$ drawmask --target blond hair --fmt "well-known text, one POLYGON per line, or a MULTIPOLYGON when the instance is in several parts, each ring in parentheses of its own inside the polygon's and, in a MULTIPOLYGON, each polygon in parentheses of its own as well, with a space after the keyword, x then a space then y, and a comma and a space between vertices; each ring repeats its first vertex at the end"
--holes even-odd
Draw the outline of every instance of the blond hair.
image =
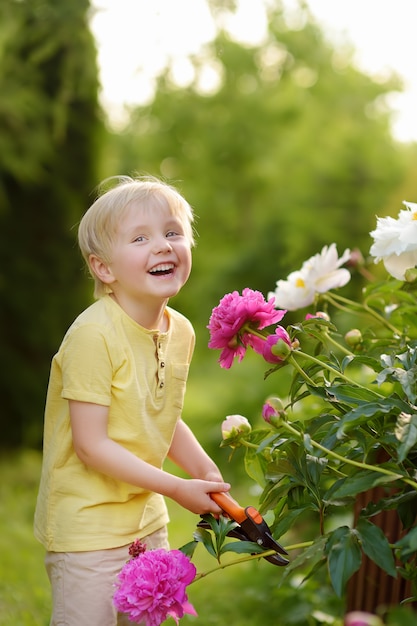
POLYGON ((94 297, 99 298, 111 291, 96 275, 91 268, 89 259, 92 254, 107 264, 111 261, 111 253, 120 222, 134 203, 138 208, 151 210, 155 207, 161 207, 168 208, 172 215, 179 218, 184 228, 184 232, 192 247, 195 243, 193 229, 194 214, 191 206, 174 187, 154 177, 146 177, 132 178, 128 176, 119 176, 107 179, 100 184, 100 189, 104 189, 105 185, 116 180, 117 184, 106 191, 101 191, 99 196, 86 212, 80 222, 78 230, 78 241, 80 249, 95 284, 94 289, 94 297))

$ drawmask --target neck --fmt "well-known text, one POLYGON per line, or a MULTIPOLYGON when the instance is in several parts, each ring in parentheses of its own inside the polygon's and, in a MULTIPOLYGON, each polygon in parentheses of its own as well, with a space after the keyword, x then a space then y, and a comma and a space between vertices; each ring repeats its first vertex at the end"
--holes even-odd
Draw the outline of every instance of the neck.
POLYGON ((149 330, 159 330, 162 332, 168 331, 168 319, 165 313, 168 300, 161 302, 149 304, 150 303, 131 301, 117 296, 112 292, 110 296, 125 312, 130 317, 141 326, 149 330))

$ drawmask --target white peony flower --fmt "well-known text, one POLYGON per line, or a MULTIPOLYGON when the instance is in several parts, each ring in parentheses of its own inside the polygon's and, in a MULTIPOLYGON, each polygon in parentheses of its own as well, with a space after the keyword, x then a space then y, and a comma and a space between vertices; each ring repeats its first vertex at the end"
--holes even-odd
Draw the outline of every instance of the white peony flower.
POLYGON ((321 252, 312 257, 305 262, 302 269, 307 269, 309 275, 309 279, 312 283, 315 291, 319 293, 323 293, 335 288, 341 287, 348 283, 351 277, 350 272, 346 269, 339 267, 350 259, 350 250, 346 249, 342 256, 339 259, 335 243, 328 246, 324 246, 321 252))
POLYGON ((305 262, 300 270, 292 273, 284 280, 277 281, 275 291, 268 294, 268 299, 274 297, 276 307, 283 308, 287 310, 296 310, 307 306, 313 303, 317 293, 323 293, 332 289, 344 286, 351 278, 350 272, 341 266, 350 259, 350 250, 346 249, 339 259, 335 243, 328 246, 324 246, 321 252, 313 256, 305 262))
POLYGON ((377 263, 382 260, 386 269, 390 275, 399 280, 404 280, 406 270, 417 266, 417 204, 404 201, 407 210, 402 209, 399 213, 397 220, 391 217, 377 218, 377 228, 369 233, 374 240, 369 253, 374 257, 374 262, 377 263))
POLYGON ((278 280, 276 284, 276 290, 268 294, 268 300, 275 297, 275 307, 279 308, 282 306, 286 310, 295 310, 306 307, 314 301, 315 293, 311 283, 308 280, 302 271, 296 271, 289 274, 286 280, 278 280))

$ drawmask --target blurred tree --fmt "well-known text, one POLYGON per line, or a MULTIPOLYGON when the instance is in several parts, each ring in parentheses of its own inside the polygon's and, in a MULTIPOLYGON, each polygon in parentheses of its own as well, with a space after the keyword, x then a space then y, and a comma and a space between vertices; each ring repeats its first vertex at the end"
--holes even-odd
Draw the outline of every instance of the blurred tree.
POLYGON ((39 444, 42 436, 43 410, 50 361, 67 327, 89 296, 80 270, 82 262, 76 251, 76 233, 72 230, 91 199, 89 195, 97 181, 96 171, 97 149, 101 126, 97 97, 98 87, 94 44, 88 25, 88 0, 3 0, 0 6, 0 90, 2 95, 0 105, 0 339, 3 368, 0 382, 2 445, 39 444))
MULTIPOLYGON (((395 76, 384 82, 376 82, 356 69, 351 62, 351 51, 339 51, 327 43, 321 30, 313 20, 303 2, 299 2, 297 25, 293 27, 280 1, 276 0, 270 6, 268 35, 262 44, 252 47, 234 41, 222 30, 202 54, 193 58, 194 80, 188 87, 178 88, 170 67, 159 79, 154 101, 133 111, 130 125, 110 143, 112 170, 148 172, 162 175, 178 184, 198 214, 197 229, 200 235, 194 257, 194 269, 190 286, 179 296, 180 304, 198 325, 204 326, 213 307, 225 292, 249 286, 267 293, 274 288, 277 279, 283 278, 324 245, 336 242, 340 251, 347 247, 360 246, 366 255, 369 247, 368 232, 374 227, 375 213, 383 213, 389 196, 404 175, 403 155, 390 134, 390 117, 383 100, 389 92, 401 87, 395 76), (210 71, 218 80, 216 87, 208 91, 205 80, 210 71)), ((230 4, 212 1, 213 14, 219 19, 230 4)))

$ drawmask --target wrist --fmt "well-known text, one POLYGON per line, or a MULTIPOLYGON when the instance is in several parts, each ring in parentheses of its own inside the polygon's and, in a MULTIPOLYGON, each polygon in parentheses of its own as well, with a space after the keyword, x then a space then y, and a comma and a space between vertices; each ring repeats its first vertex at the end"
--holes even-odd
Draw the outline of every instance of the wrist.
POLYGON ((181 487, 185 479, 179 477, 171 474, 167 474, 167 479, 164 483, 163 487, 160 492, 164 496, 176 501, 179 493, 181 491, 181 487))
POLYGON ((212 468, 206 472, 203 476, 203 480, 214 482, 224 482, 224 480, 221 473, 217 467, 213 468, 212 468))

